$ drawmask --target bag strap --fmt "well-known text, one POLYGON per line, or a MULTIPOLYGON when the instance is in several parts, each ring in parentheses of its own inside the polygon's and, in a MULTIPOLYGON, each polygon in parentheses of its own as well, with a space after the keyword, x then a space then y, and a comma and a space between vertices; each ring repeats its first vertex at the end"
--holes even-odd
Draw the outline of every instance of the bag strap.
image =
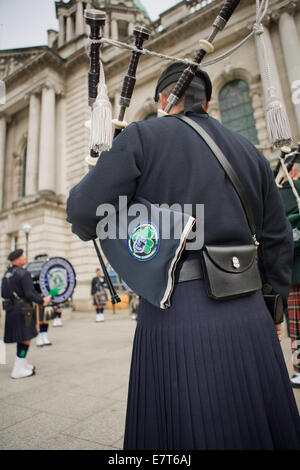
POLYGON ((256 246, 260 245, 259 244, 256 238, 256 228, 255 221, 251 206, 248 197, 244 188, 237 174, 219 147, 215 142, 203 128, 197 123, 191 119, 184 115, 174 115, 172 116, 183 121, 194 129, 198 133, 208 146, 211 150, 219 162, 232 184, 238 195, 244 210, 248 223, 252 236, 253 241, 256 246))

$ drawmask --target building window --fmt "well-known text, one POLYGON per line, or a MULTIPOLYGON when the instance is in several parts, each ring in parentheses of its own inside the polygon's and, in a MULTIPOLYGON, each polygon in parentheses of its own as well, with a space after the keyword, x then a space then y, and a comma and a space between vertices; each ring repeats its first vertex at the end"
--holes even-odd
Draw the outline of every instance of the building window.
POLYGON ((26 173, 27 155, 27 145, 26 145, 23 152, 22 166, 22 170, 21 189, 21 196, 24 197, 25 195, 26 187, 26 173))
POLYGON ((76 30, 76 13, 75 13, 71 15, 72 32, 72 38, 74 38, 76 30))
POLYGON ((249 86, 247 82, 240 79, 236 79, 226 84, 221 90, 219 94, 219 107, 222 124, 231 130, 236 132, 244 136, 254 144, 259 144, 258 140, 252 103, 249 86))
POLYGON ((66 41, 66 39, 67 33, 66 35, 67 29, 67 18, 65 15, 63 18, 63 43, 67 42, 66 41))
POLYGON ((118 40, 120 41, 124 41, 128 40, 129 33, 128 32, 128 22, 123 20, 119 20, 121 21, 118 21, 118 40))
POLYGON ((16 233, 14 233, 9 235, 10 239, 10 251, 16 251, 14 250, 18 249, 18 234, 16 233))

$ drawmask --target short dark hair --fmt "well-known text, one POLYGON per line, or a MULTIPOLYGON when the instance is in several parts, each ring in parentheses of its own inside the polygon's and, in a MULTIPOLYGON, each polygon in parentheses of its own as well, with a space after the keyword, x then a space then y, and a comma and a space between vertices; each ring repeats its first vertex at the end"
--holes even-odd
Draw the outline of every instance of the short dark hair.
MULTIPOLYGON (((162 73, 158 80, 155 91, 154 101, 159 102, 159 94, 171 84, 178 81, 182 74, 186 69, 186 65, 182 63, 176 62, 169 65, 162 73)), ((193 87, 194 87, 193 94, 197 94, 197 101, 198 103, 201 99, 201 92, 200 99, 199 101, 199 92, 205 91, 205 102, 211 101, 212 89, 212 84, 209 75, 203 70, 198 68, 187 91, 193 87)))
MULTIPOLYGON (((164 97, 168 98, 171 93, 173 89, 176 84, 176 82, 174 82, 169 85, 160 92, 164 97)), ((177 104, 178 105, 183 103, 184 99, 184 95, 183 95, 177 104)))
MULTIPOLYGON (((197 86, 197 96, 199 100, 199 103, 206 105, 207 101, 208 103, 205 87, 205 82, 201 80, 203 85, 203 89, 200 89, 201 85, 197 86)), ((164 97, 168 98, 177 82, 174 82, 169 85, 160 92, 164 97)), ((183 95, 177 104, 177 105, 182 104, 184 103, 185 95, 183 95)), ((191 85, 191 89, 192 91, 192 87, 191 85)), ((199 78, 198 81, 200 82, 199 78)))

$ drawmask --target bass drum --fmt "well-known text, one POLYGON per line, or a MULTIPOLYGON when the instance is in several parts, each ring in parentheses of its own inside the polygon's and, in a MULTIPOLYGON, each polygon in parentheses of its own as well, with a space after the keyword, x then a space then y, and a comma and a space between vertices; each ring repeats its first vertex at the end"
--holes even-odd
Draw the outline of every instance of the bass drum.
POLYGON ((59 257, 54 257, 49 259, 45 256, 37 256, 33 262, 29 263, 26 268, 30 273, 36 290, 45 296, 51 295, 51 302, 54 304, 62 304, 69 301, 74 291, 76 284, 76 275, 73 266, 66 259, 59 257))

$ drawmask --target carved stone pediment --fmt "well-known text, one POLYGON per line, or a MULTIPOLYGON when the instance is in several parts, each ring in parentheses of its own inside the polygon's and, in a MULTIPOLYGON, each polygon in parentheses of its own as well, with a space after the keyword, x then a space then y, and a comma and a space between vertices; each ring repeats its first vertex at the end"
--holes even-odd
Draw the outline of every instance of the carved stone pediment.
POLYGON ((12 52, 8 51, 2 52, 2 54, 0 50, 0 79, 4 79, 16 71, 17 69, 22 67, 26 62, 31 60, 38 56, 42 52, 38 51, 33 52, 27 51, 29 52, 16 52, 12 51, 12 52))

